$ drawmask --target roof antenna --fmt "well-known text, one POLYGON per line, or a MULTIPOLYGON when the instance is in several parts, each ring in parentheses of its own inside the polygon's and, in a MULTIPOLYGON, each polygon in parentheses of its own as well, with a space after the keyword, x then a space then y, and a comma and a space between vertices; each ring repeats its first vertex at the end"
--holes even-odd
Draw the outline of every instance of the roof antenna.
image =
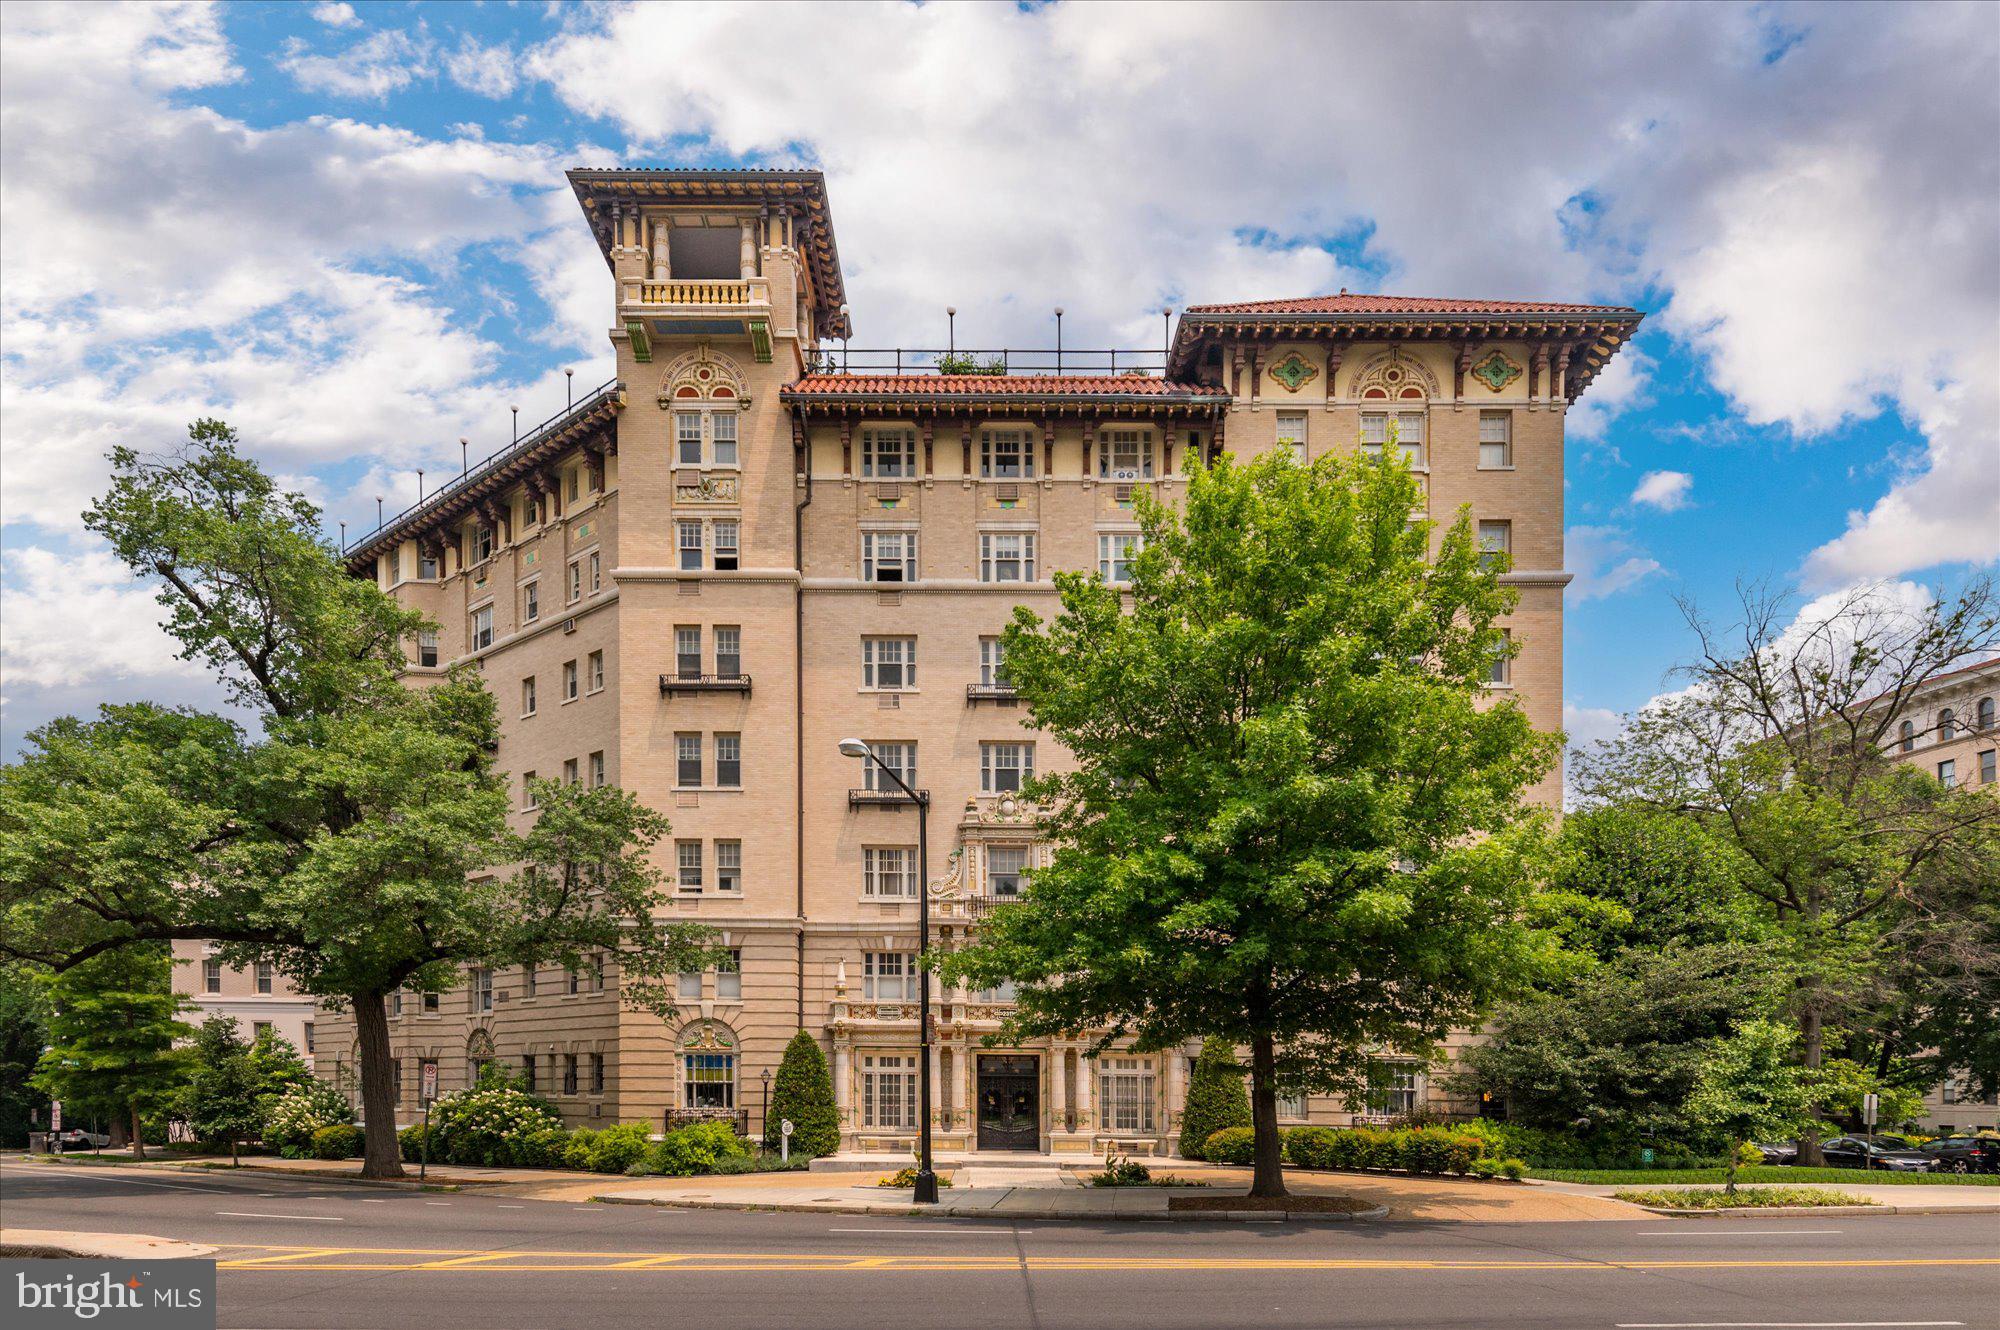
POLYGON ((948 324, 948 355, 955 356, 955 307, 947 306, 948 324))
POLYGON ((1062 373, 1062 319, 1064 312, 1063 307, 1056 307, 1054 311, 1056 340, 1055 355, 1055 369, 1057 374, 1062 373))
POLYGON ((1173 312, 1170 307, 1166 307, 1161 310, 1163 321, 1163 359, 1162 376, 1163 380, 1167 377, 1168 363, 1171 353, 1172 336, 1171 329, 1171 320, 1173 312))

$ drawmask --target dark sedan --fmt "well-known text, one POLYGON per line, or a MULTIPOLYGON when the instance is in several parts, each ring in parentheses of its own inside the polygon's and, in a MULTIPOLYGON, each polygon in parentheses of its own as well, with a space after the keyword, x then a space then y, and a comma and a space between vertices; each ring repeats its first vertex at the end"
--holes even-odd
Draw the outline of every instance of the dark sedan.
POLYGON ((1961 1174, 2000 1172, 2000 1136, 1953 1135, 1931 1141, 1920 1147, 1921 1151, 1935 1159, 1940 1170, 1961 1174))
POLYGON ((1826 1141, 1821 1146, 1826 1164, 1831 1167, 1882 1170, 1900 1172, 1929 1172, 1937 1168, 1939 1162, 1936 1157, 1923 1151, 1892 1143, 1885 1137, 1844 1136, 1826 1141))

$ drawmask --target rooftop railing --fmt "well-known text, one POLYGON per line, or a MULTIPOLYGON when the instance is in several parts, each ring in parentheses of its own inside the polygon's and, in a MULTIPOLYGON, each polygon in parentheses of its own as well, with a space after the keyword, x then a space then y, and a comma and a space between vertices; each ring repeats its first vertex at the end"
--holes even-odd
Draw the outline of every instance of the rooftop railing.
POLYGON ((1167 356, 1166 349, 1016 348, 855 348, 844 345, 824 350, 808 358, 807 373, 855 373, 1011 375, 1087 375, 1162 374, 1167 356))

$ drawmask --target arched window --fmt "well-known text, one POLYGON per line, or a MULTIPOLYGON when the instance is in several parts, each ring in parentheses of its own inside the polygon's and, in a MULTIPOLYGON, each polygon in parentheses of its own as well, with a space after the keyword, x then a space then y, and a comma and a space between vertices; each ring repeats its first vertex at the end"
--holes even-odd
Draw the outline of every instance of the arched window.
POLYGON ((683 1080, 682 1109, 694 1111, 733 1111, 736 1105, 736 1040, 733 1032, 719 1022, 705 1020, 689 1025, 682 1035, 683 1080))
POLYGON ((1937 724, 1937 738, 1939 742, 1949 742, 1957 736, 1954 710, 1950 708, 1944 708, 1939 712, 1937 724))
POLYGON ((467 1040, 468 1086, 477 1086, 484 1068, 495 1060, 494 1044, 491 1034, 482 1028, 472 1031, 467 1040))
POLYGON ((659 404, 671 413, 672 462, 681 467, 711 466, 733 468, 740 465, 737 413, 743 403, 742 383, 731 362, 711 354, 705 346, 680 358, 663 373, 659 404))
POLYGON ((1901 722, 1899 730, 1900 750, 1904 752, 1911 752, 1914 746, 1914 723, 1908 719, 1901 722))
POLYGON ((1989 696, 1979 699, 1976 705, 1976 728, 1982 732, 1992 729, 1995 723, 1995 699, 1989 696))

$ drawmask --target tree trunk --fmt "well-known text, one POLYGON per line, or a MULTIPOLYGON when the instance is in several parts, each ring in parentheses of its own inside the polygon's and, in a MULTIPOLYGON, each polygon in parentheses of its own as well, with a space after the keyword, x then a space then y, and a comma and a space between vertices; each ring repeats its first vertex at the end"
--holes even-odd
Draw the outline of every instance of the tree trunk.
MULTIPOLYGON (((1824 1034, 1821 1013, 1816 1002, 1809 999, 1801 1013, 1801 1064, 1809 1070, 1817 1070, 1823 1063, 1824 1034)), ((1804 1167, 1824 1167, 1825 1163, 1817 1128, 1808 1128, 1797 1140, 1796 1165, 1804 1167)), ((1815 1104, 1816 1109, 1824 1107, 1815 1104)))
POLYGON ((138 1104, 134 1101, 129 1107, 133 1156, 136 1160, 145 1158, 145 1146, 143 1138, 143 1125, 138 1104))
POLYGON ((110 1137, 108 1147, 115 1150, 125 1148, 129 1142, 125 1139, 127 1130, 126 1119, 114 1110, 106 1126, 106 1134, 110 1137))
POLYGON ((1282 1141, 1278 1126, 1275 1081, 1275 1051, 1273 1039, 1267 1035, 1259 1035, 1252 1038, 1251 1102, 1254 1134, 1253 1159, 1253 1178, 1249 1195, 1253 1197, 1279 1197, 1287 1195, 1282 1170, 1282 1141))
POLYGON ((400 1160, 400 1151, 396 1128, 389 1037, 385 1005, 381 993, 350 995, 350 1002, 355 1015, 359 1053, 364 1133, 364 1159, 361 1176, 368 1178, 400 1178, 405 1176, 400 1160))

